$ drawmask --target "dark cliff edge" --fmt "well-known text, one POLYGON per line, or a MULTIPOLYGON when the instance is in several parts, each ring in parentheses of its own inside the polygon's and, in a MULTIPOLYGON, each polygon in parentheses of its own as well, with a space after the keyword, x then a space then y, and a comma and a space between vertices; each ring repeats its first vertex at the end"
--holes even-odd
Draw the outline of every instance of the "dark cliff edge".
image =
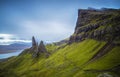
POLYGON ((103 46, 100 50, 99 49, 97 53, 93 55, 94 56, 90 58, 89 61, 84 64, 84 66, 96 60, 98 60, 98 58, 100 58, 105 55, 109 52, 114 48, 117 46, 120 46, 120 21, 119 23, 120 19, 120 9, 110 9, 105 8, 101 9, 79 9, 78 12, 78 16, 76 25, 75 30, 75 31, 72 36, 71 35, 68 43, 70 44, 74 42, 80 42, 87 39, 93 39, 98 41, 102 41, 106 42, 105 46, 103 46))
POLYGON ((94 39, 101 41, 113 41, 113 42, 118 44, 118 43, 120 40, 120 35, 119 37, 120 31, 120 9, 111 9, 103 8, 101 9, 79 9, 78 12, 78 16, 76 25, 75 30, 75 31, 72 36, 70 36, 69 44, 73 42, 78 42, 89 38, 94 39))
POLYGON ((24 50, 21 54, 16 57, 12 57, 8 59, 0 60, 0 77, 120 77, 120 35, 119 37, 120 31, 120 10, 118 9, 109 9, 105 8, 99 9, 90 8, 88 9, 79 9, 78 12, 78 17, 75 29, 75 31, 69 38, 62 40, 61 41, 52 43, 53 44, 44 45, 44 43, 42 40, 39 44, 35 39, 33 35, 32 39, 32 47, 29 48, 24 50))

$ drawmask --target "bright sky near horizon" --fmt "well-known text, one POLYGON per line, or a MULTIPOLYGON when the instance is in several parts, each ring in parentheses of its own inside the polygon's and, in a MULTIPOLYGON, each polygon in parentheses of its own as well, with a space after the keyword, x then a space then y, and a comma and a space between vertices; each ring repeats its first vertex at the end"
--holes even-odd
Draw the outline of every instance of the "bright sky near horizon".
MULTIPOLYGON (((1 39, 5 41, 5 40, 2 35, 1 37, 2 34, 5 35, 7 34, 9 36, 3 36, 6 37, 17 37, 16 39, 18 40, 18 38, 21 39, 31 39, 32 36, 35 36, 37 39, 45 41, 58 41, 68 37, 74 32, 74 30, 76 23, 77 17, 77 13, 78 9, 82 8, 82 9, 90 7, 96 8, 100 8, 104 7, 109 8, 120 8, 120 0, 0 0, 0 41, 1 39), (14 35, 15 36, 10 36, 10 35, 14 35)), ((10 39, 12 38, 7 38, 10 39)))

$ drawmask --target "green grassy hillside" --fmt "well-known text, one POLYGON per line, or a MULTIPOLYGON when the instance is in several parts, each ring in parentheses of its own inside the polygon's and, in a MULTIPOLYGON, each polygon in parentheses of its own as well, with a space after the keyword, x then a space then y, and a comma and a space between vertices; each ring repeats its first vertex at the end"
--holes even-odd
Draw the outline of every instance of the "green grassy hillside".
MULTIPOLYGON (((31 53, 25 53, 17 57, 13 57, 4 62, 3 61, 0 65, 0 77, 98 77, 98 76, 103 74, 112 75, 113 77, 120 76, 119 71, 120 73, 120 69, 116 69, 119 67, 120 63, 120 55, 119 57, 120 51, 119 53, 120 47, 118 46, 116 46, 111 49, 108 53, 101 57, 96 60, 90 61, 93 56, 107 43, 105 42, 100 42, 95 40, 89 39, 76 43, 69 44, 71 45, 66 45, 60 48, 57 47, 59 46, 53 45, 48 45, 47 48, 51 54, 47 59, 44 54, 40 55, 40 57, 38 58, 33 58, 31 53)), ((27 49, 23 52, 29 51, 29 49, 27 49)))
POLYGON ((16 57, 12 57, 3 62, 0 63, 0 77, 120 77, 120 35, 119 37, 120 31, 120 9, 106 9, 96 10, 84 9, 80 9, 78 12, 78 17, 76 25, 75 31, 71 37, 67 39, 55 43, 49 44, 45 46, 44 45, 42 41, 39 45, 36 42, 34 36, 32 39, 32 47, 23 51, 20 55, 16 57))

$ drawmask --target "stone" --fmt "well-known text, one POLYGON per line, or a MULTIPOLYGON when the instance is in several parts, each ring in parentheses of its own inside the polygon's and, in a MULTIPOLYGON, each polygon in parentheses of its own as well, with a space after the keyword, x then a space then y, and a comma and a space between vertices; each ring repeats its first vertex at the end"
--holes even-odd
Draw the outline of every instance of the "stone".
POLYGON ((33 57, 36 58, 43 54, 44 54, 46 58, 48 58, 50 54, 50 53, 47 52, 47 49, 46 49, 44 44, 42 40, 38 46, 38 43, 36 43, 36 46, 34 50, 33 57))
POLYGON ((38 47, 38 51, 42 53, 47 52, 47 51, 43 42, 44 41, 41 41, 38 47))
POLYGON ((118 13, 119 14, 119 8, 118 10, 114 9, 108 9, 102 10, 98 9, 100 10, 97 9, 97 10, 93 8, 89 8, 87 9, 79 9, 78 12, 78 16, 76 24, 75 30, 73 34, 73 35, 70 36, 68 44, 71 44, 73 42, 77 42, 82 41, 86 39, 93 39, 103 41, 107 41, 112 39, 110 38, 116 38, 114 39, 120 38, 119 33, 120 35, 120 26, 118 22, 120 21, 120 16, 118 15, 116 16, 113 15, 118 13))
POLYGON ((37 45, 34 35, 32 38, 32 46, 29 51, 29 53, 34 53, 37 47, 37 45))
POLYGON ((37 46, 36 41, 33 35, 32 40, 32 47, 33 47, 37 46))
POLYGON ((36 46, 34 50, 33 56, 34 58, 39 56, 40 54, 38 51, 38 43, 36 43, 36 46))

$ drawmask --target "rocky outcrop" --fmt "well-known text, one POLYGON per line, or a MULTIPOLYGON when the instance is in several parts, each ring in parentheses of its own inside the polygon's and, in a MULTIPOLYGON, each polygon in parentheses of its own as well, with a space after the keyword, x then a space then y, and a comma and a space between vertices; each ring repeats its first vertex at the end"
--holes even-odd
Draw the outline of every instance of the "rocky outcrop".
POLYGON ((109 41, 114 39, 116 41, 120 40, 120 35, 119 37, 120 31, 120 16, 119 12, 120 14, 120 9, 110 9, 104 8, 102 9, 79 9, 78 12, 78 16, 76 25, 74 34, 70 37, 69 43, 75 42, 82 41, 89 38, 99 40, 105 41, 109 41))
POLYGON ((40 55, 40 53, 38 51, 38 43, 35 48, 36 49, 34 49, 32 54, 33 58, 39 57, 40 55))
POLYGON ((37 45, 36 41, 33 35, 32 40, 32 47, 38 46, 37 45))
POLYGON ((36 51, 38 44, 36 41, 34 35, 32 38, 32 46, 29 50, 29 53, 33 53, 32 54, 36 51))
POLYGON ((47 49, 46 49, 44 44, 42 40, 39 45, 38 43, 37 43, 34 37, 32 37, 32 47, 30 49, 31 54, 32 53, 34 58, 38 57, 43 54, 45 54, 46 57, 49 57, 49 53, 47 51, 47 49))
POLYGON ((46 53, 47 51, 44 44, 43 45, 43 41, 41 41, 38 47, 38 51, 42 53, 46 53))

